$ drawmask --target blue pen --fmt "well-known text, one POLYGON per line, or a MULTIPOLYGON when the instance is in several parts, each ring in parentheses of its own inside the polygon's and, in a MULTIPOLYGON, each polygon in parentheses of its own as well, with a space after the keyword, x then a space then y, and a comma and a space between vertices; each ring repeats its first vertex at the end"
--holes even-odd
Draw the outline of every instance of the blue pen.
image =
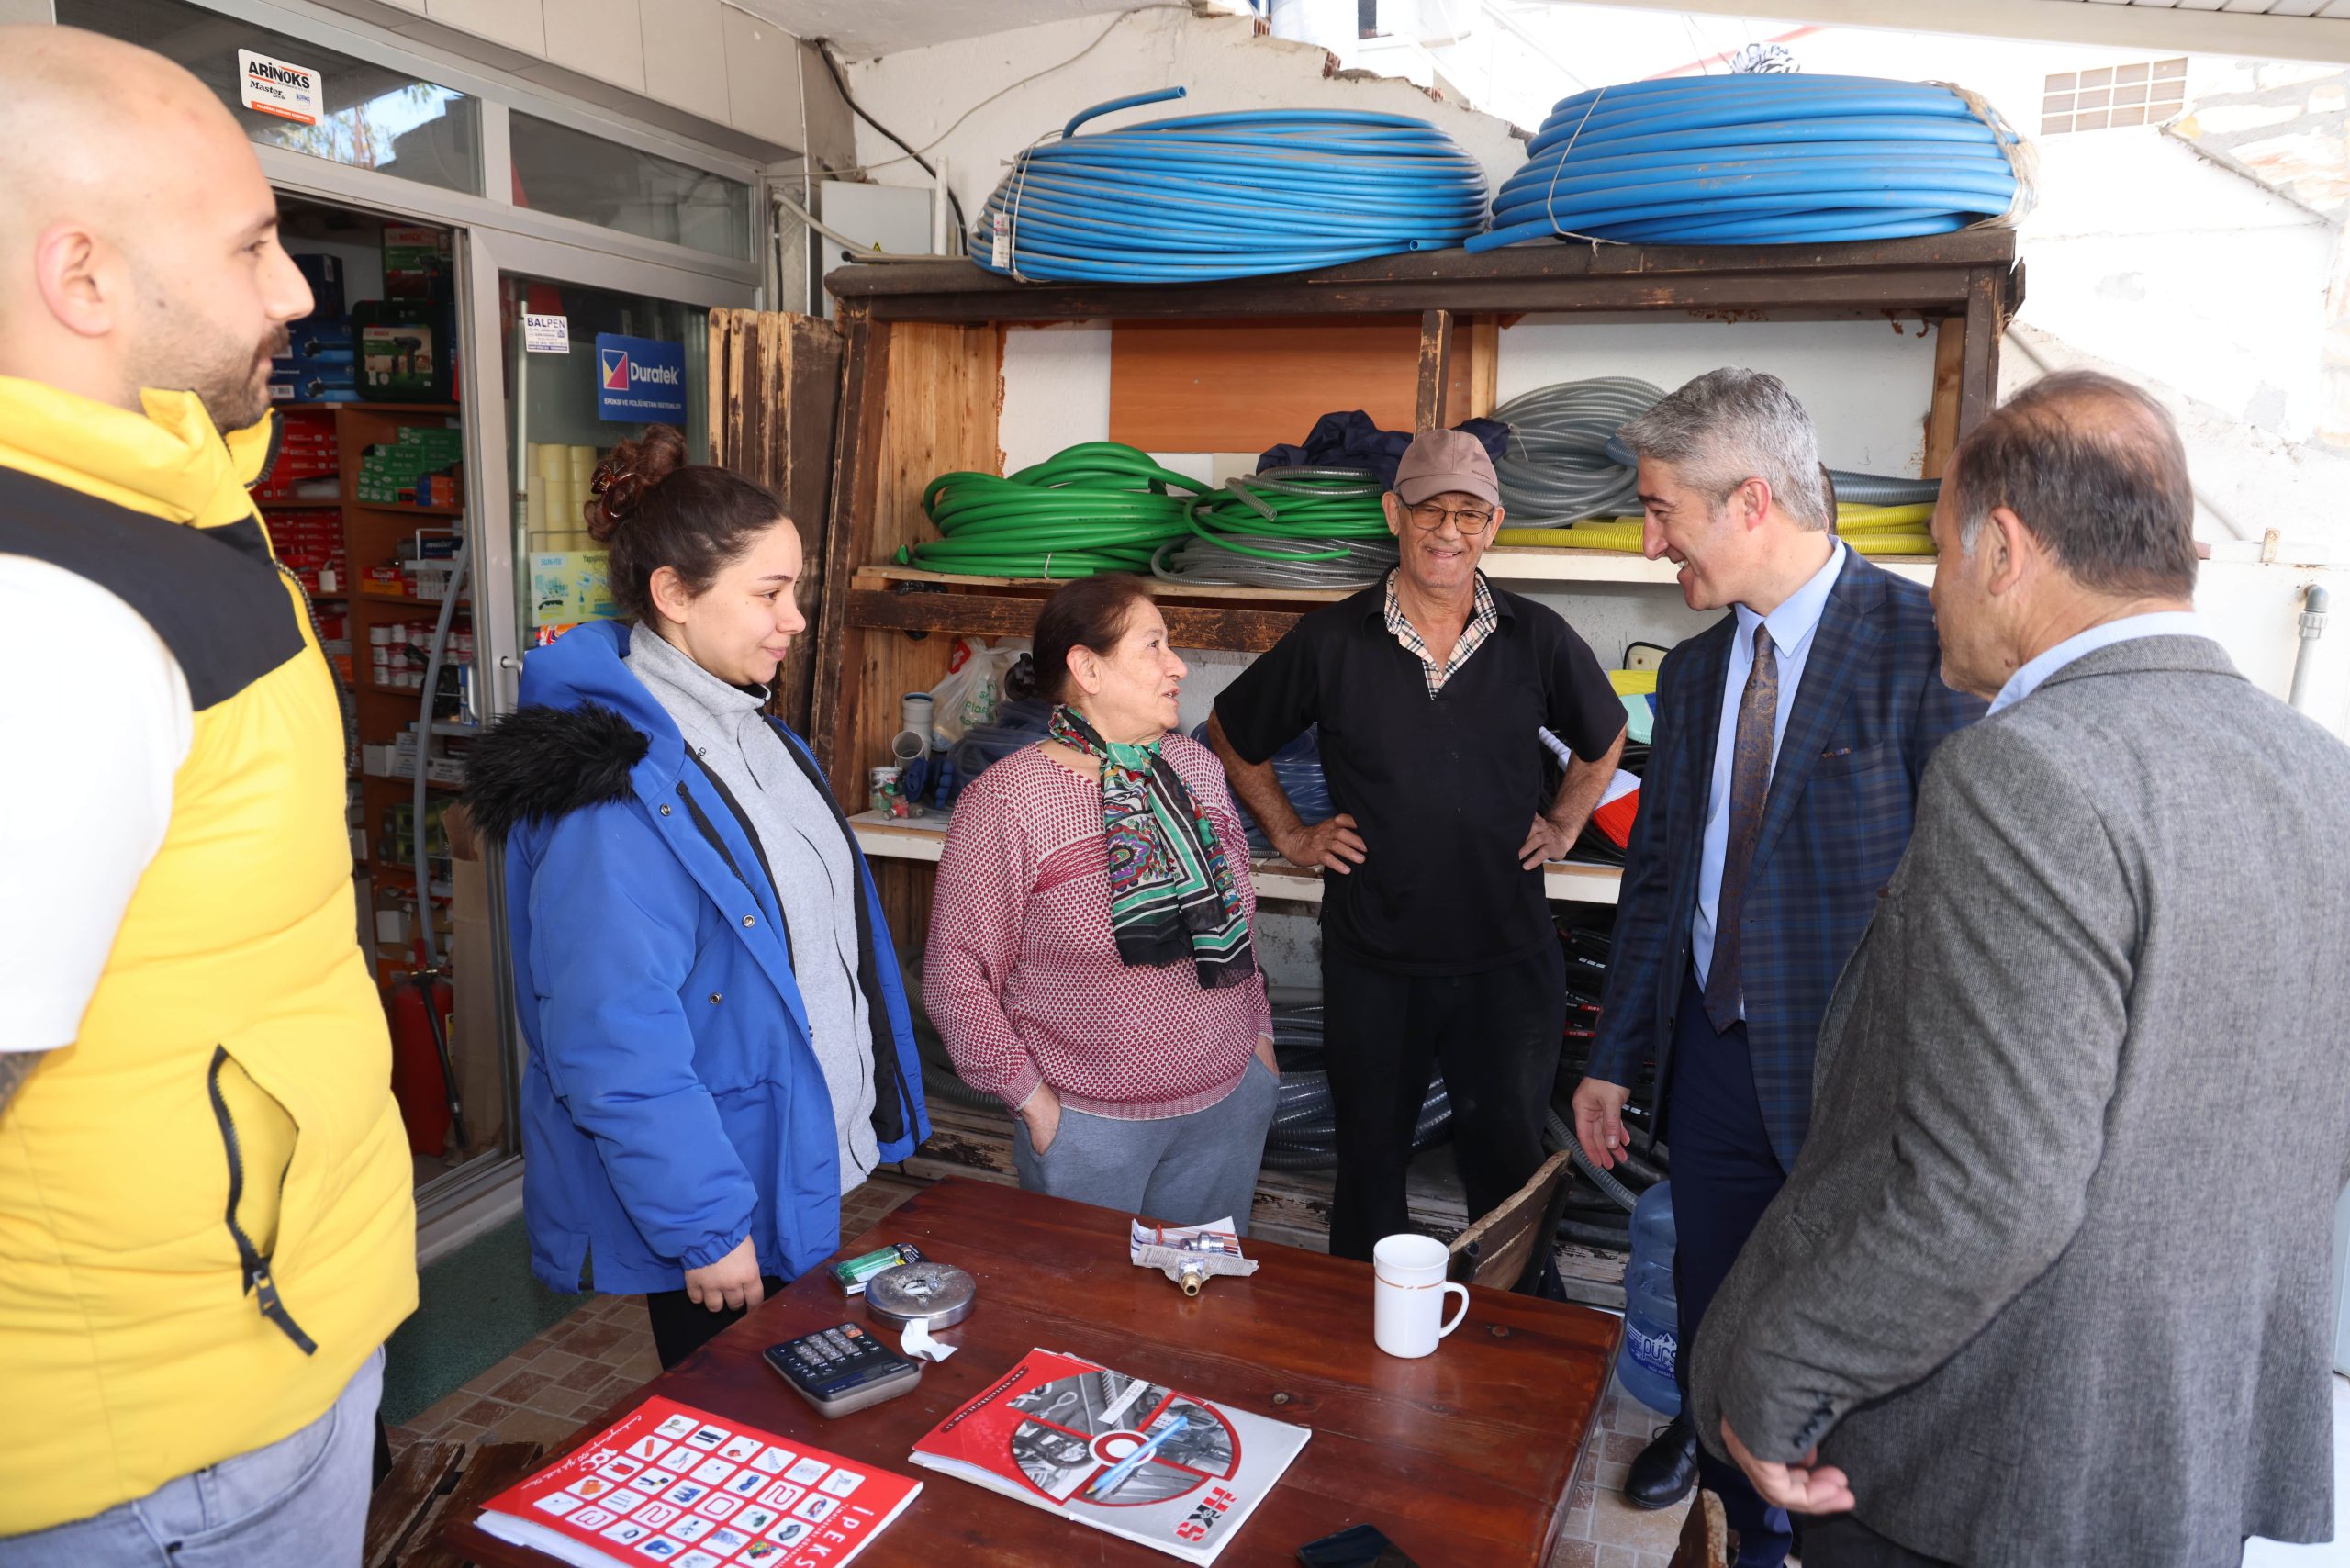
POLYGON ((1188 1428, 1191 1418, 1187 1411, 1178 1415, 1175 1421, 1147 1439, 1134 1451, 1115 1465, 1088 1489, 1088 1495, 1099 1499, 1113 1492, 1170 1439, 1188 1428))

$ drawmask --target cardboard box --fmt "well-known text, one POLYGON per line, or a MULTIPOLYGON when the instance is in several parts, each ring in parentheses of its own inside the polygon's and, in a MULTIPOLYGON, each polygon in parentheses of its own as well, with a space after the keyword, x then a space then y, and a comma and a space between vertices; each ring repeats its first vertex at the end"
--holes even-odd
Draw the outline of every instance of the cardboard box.
POLYGON ((396 298, 447 298, 452 294, 446 231, 431 226, 387 224, 383 230, 381 245, 386 294, 396 298))

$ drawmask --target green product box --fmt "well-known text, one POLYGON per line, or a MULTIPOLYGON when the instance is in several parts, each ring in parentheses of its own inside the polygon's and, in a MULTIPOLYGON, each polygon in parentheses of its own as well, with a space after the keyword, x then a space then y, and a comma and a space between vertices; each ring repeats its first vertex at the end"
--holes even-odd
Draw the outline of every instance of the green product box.
POLYGON ((384 228, 381 245, 386 294, 396 298, 447 299, 451 293, 450 263, 445 231, 431 226, 389 224, 384 228))
POLYGON ((357 302, 351 310, 359 364, 358 388, 364 398, 397 402, 445 402, 451 400, 454 351, 453 313, 447 305, 421 298, 357 302))

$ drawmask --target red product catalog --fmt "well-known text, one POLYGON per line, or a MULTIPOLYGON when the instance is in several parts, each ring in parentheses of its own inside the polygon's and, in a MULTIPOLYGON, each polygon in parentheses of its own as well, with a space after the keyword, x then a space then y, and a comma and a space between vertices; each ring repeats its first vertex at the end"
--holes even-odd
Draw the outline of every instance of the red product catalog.
POLYGON ((677 1568, 843 1568, 921 1492, 921 1483, 667 1400, 654 1397, 570 1455, 490 1500, 478 1523, 488 1533, 587 1568, 666 1564, 677 1568))
POLYGON ((1255 1415, 1072 1357, 1038 1350, 919 1441, 913 1462, 1196 1563, 1211 1563, 1312 1436, 1305 1428, 1255 1415))

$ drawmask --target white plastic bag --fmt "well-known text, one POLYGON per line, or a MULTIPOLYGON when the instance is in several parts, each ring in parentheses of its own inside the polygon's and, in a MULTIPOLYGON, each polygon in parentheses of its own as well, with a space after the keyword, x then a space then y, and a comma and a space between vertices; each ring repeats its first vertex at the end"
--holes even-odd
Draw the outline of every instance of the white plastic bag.
POLYGON ((932 689, 934 745, 942 750, 953 746, 971 726, 994 722, 1002 703, 1003 676, 1028 648, 1024 639, 1003 639, 991 646, 984 638, 957 638, 947 675, 932 689))

